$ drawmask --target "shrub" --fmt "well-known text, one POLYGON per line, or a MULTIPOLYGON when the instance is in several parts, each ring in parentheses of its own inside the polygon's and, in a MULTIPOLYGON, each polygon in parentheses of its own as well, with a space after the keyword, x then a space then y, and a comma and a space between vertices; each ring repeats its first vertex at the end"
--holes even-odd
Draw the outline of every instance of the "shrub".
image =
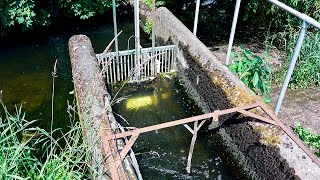
POLYGON ((239 52, 234 52, 232 53, 235 60, 234 60, 233 64, 229 65, 230 70, 238 76, 249 88, 255 92, 255 93, 260 94, 264 97, 264 102, 268 102, 271 100, 265 96, 270 93, 270 72, 271 72, 269 63, 265 62, 264 61, 261 57, 256 55, 248 49, 244 49, 240 48, 239 52))

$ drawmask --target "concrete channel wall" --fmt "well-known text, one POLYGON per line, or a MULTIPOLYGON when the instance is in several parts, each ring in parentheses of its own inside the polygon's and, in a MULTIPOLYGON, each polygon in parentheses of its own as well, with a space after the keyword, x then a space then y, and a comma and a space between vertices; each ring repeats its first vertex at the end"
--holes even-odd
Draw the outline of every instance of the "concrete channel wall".
MULTIPOLYGON (((222 64, 212 52, 199 40, 165 7, 157 8, 154 25, 155 26, 157 42, 161 45, 173 44, 178 46, 178 59, 177 68, 180 73, 180 80, 186 88, 189 94, 203 110, 206 113, 221 109, 225 109, 254 103, 259 101, 262 102, 261 98, 257 96, 236 77, 226 66, 222 64)), ((234 165, 236 171, 252 179, 316 179, 320 177, 318 166, 279 128, 272 125, 257 122, 253 119, 239 116, 233 115, 224 116, 220 118, 219 128, 212 130, 218 132, 222 138, 223 143, 225 147, 224 151, 229 154, 235 161, 240 163, 234 165)), ((150 12, 143 4, 141 13, 144 19, 151 17, 150 12)))
POLYGON ((134 156, 131 151, 128 156, 123 161, 119 161, 119 149, 124 147, 124 142, 120 141, 120 140, 108 142, 103 140, 103 137, 110 134, 119 133, 122 128, 116 121, 112 113, 109 99, 110 95, 107 91, 104 79, 90 40, 86 35, 75 35, 69 39, 69 52, 72 69, 73 79, 77 102, 77 106, 79 117, 84 133, 84 138, 88 143, 88 150, 91 155, 91 164, 95 172, 91 172, 94 179, 115 179, 130 179, 134 180, 141 175, 137 173, 138 167, 134 165, 137 164, 134 156), (120 166, 116 166, 117 162, 120 166))

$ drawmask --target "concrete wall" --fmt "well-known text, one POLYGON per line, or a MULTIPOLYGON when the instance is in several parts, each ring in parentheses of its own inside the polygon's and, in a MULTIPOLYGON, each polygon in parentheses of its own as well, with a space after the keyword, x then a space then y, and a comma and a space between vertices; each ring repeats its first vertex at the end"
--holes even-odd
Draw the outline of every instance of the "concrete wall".
POLYGON ((91 161, 94 172, 91 172, 94 179, 100 179, 102 180, 111 178, 112 179, 128 179, 137 180, 136 171, 139 171, 138 167, 134 166, 134 162, 136 162, 133 152, 130 152, 130 157, 128 156, 122 161, 120 160, 118 148, 125 144, 120 140, 112 141, 103 140, 105 136, 110 134, 119 133, 119 126, 114 117, 111 108, 109 100, 110 95, 107 91, 104 79, 90 40, 86 35, 75 35, 69 39, 69 52, 72 69, 73 79, 77 102, 77 106, 79 117, 84 133, 84 138, 88 144, 88 150, 91 154, 91 161))
MULTIPOLYGON (((224 65, 218 60, 216 56, 181 23, 168 9, 162 7, 157 9, 154 22, 156 30, 157 42, 162 45, 167 44, 174 44, 178 46, 178 62, 177 67, 180 72, 180 79, 186 88, 189 94, 194 98, 197 103, 206 113, 219 109, 224 109, 253 103, 258 101, 262 102, 261 98, 257 96, 247 87, 224 65)), ((234 167, 241 167, 240 171, 244 171, 247 176, 254 179, 316 179, 319 175, 319 169, 317 165, 311 162, 311 159, 286 135, 277 127, 256 122, 250 118, 229 115, 221 118, 220 124, 220 128, 216 130, 222 137, 226 152, 231 154, 231 158, 236 159, 239 163, 234 167)), ((150 12, 142 5, 142 15, 146 17, 150 16, 150 12)))

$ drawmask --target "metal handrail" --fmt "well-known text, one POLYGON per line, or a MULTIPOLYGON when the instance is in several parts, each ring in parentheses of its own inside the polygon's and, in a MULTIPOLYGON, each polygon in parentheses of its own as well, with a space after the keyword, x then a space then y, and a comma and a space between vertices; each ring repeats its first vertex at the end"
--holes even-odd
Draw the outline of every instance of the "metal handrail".
POLYGON ((294 15, 302 20, 306 21, 308 24, 312 25, 318 29, 320 29, 320 23, 318 22, 313 18, 292 8, 281 2, 277 0, 267 0, 271 3, 277 6, 290 13, 294 15))
MULTIPOLYGON (((277 115, 279 111, 286 91, 292 74, 297 60, 300 52, 305 35, 307 31, 307 28, 311 25, 318 29, 320 29, 320 23, 311 17, 292 8, 281 2, 277 0, 267 0, 271 3, 290 13, 295 16, 301 19, 302 21, 301 29, 299 37, 289 66, 288 71, 279 96, 275 108, 275 112, 277 115)), ((236 28, 237 22, 240 6, 241 0, 237 0, 234 15, 233 22, 230 35, 228 48, 226 61, 226 65, 230 64, 229 63, 231 52, 232 47, 234 39, 234 36, 236 28)))

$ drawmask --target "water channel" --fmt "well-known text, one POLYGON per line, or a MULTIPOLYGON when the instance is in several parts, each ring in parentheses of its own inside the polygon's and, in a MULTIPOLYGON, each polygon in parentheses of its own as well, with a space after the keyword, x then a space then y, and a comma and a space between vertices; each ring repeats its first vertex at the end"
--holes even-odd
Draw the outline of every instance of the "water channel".
MULTIPOLYGON (((74 96, 68 92, 73 91, 72 77, 67 44, 70 37, 75 34, 86 34, 91 40, 96 53, 102 52, 113 37, 112 21, 97 27, 80 27, 68 32, 58 33, 51 33, 41 37, 37 35, 1 40, 0 57, 0 90, 3 90, 3 101, 12 113, 16 105, 22 105, 22 111, 26 113, 26 120, 38 119, 37 126, 50 130, 51 114, 52 82, 52 71, 55 60, 57 60, 57 75, 55 79, 54 110, 54 119, 53 128, 60 128, 67 131, 70 123, 67 107, 68 101, 71 105, 74 100, 74 96)), ((218 136, 211 132, 204 131, 199 134, 196 144, 192 162, 191 174, 187 174, 185 169, 187 156, 192 135, 183 127, 179 126, 141 135, 134 147, 140 166, 142 174, 145 179, 238 179, 229 166, 233 162, 228 162, 221 150, 218 136)), ((201 114, 201 111, 187 95, 177 79, 173 77, 166 76, 157 78, 150 82, 126 87, 118 96, 128 98, 114 106, 114 111, 121 116, 115 115, 124 126, 142 127, 201 114), (128 121, 128 125, 121 117, 128 121)), ((134 32, 133 20, 125 19, 118 23, 118 29, 124 31, 119 38, 120 49, 127 49, 127 41, 134 32)), ((148 47, 148 36, 143 36, 142 45, 148 47)))
MULTIPOLYGON (((134 146, 134 150, 136 154, 142 175, 146 179, 238 179, 237 175, 233 174, 232 168, 227 165, 233 162, 228 162, 221 151, 221 144, 218 136, 214 133, 204 130, 200 131, 196 144, 192 161, 191 174, 187 174, 186 169, 186 164, 190 143, 192 136, 190 132, 182 126, 178 126, 140 135, 134 146)), ((183 86, 181 85, 176 77, 168 76, 161 76, 151 81, 153 82, 132 85, 128 85, 115 97, 119 99, 125 99, 114 105, 113 110, 117 113, 114 117, 125 127, 143 127, 202 114, 200 108, 196 106, 193 100, 188 97, 183 86)), ((114 94, 117 92, 117 88, 113 88, 110 93, 114 94)), ((194 127, 191 123, 189 127, 194 127)))
MULTIPOLYGON (((0 39, 0 90, 3 90, 3 101, 11 112, 15 112, 15 106, 22 106, 22 111, 26 113, 26 119, 30 120, 37 119, 37 125, 48 130, 50 129, 51 116, 52 78, 52 73, 55 60, 57 60, 57 76, 55 80, 54 109, 54 120, 53 127, 67 130, 67 127, 70 123, 67 111, 67 100, 71 105, 74 100, 74 96, 68 92, 73 91, 71 68, 68 51, 68 41, 71 36, 75 34, 85 34, 91 39, 95 53, 101 53, 104 49, 113 38, 113 29, 112 20, 107 20, 106 23, 98 26, 89 26, 78 27, 72 30, 61 32, 53 32, 43 35, 39 35, 35 33, 28 34, 17 37, 13 37, 0 39)), ((127 49, 127 40, 134 33, 133 20, 129 19, 124 19, 118 23, 119 30, 124 30, 119 39, 120 50, 127 49)))

